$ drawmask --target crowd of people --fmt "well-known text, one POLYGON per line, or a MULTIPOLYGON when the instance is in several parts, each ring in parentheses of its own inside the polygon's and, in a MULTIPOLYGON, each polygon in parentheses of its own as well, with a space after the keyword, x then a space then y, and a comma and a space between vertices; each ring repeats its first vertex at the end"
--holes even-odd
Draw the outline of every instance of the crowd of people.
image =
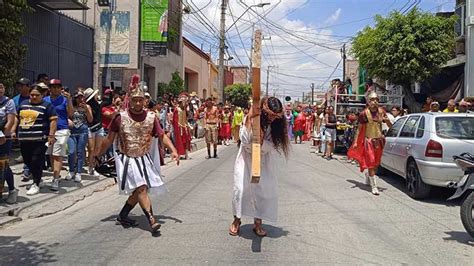
MULTIPOLYGON (((81 183, 84 174, 96 178, 99 174, 94 168, 97 160, 94 156, 94 151, 98 150, 110 132, 110 125, 120 111, 126 109, 127 90, 106 89, 100 97, 98 89, 78 87, 72 90, 63 85, 60 79, 49 79, 48 74, 40 74, 34 82, 26 78, 19 79, 16 83, 16 91, 19 93, 12 98, 5 96, 6 87, 0 82, 0 130, 4 136, 0 135, 0 190, 3 196, 5 180, 8 187, 8 196, 5 201, 10 204, 17 203, 18 192, 9 163, 13 145, 19 145, 23 164, 22 182, 30 182, 26 194, 30 196, 40 193, 44 172, 49 171, 54 175, 49 189, 59 191, 61 180, 81 183), (61 177, 64 162, 67 162, 67 174, 61 177)), ((233 141, 238 142, 240 127, 249 109, 215 102, 215 98, 200 99, 194 94, 183 93, 176 97, 166 94, 154 100, 148 92, 144 92, 145 108, 155 113, 163 131, 175 146, 180 157, 184 159, 188 158, 192 139, 205 138, 208 144, 209 158, 217 158, 217 144, 229 145, 233 141), (214 153, 211 157, 211 146, 214 146, 214 153), (205 135, 206 129, 210 129, 210 133, 205 135)), ((161 145, 160 156, 160 164, 164 164, 164 158, 171 155, 171 150, 161 145)), ((106 153, 107 158, 113 157, 113 149, 111 146, 106 153)))

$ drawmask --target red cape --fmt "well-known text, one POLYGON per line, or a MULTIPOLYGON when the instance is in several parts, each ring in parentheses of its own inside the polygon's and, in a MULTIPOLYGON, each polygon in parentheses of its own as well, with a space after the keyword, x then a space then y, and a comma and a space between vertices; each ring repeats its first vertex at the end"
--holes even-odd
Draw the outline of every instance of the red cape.
POLYGON ((184 155, 186 154, 186 150, 190 150, 191 134, 190 136, 189 129, 187 128, 183 129, 185 128, 180 127, 178 121, 179 121, 178 112, 177 108, 175 108, 173 112, 173 125, 175 140, 175 146, 179 155, 184 155))

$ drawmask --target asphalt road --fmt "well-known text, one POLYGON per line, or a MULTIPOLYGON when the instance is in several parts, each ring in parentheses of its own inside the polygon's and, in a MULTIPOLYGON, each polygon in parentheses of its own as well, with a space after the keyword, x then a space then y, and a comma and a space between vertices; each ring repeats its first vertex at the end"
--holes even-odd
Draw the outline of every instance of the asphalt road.
POLYGON ((237 150, 234 146, 221 148, 220 159, 204 160, 205 150, 194 153, 192 160, 183 162, 181 166, 167 167, 164 171, 169 193, 165 196, 153 199, 155 213, 163 224, 160 235, 153 237, 148 230, 148 225, 140 209, 136 207, 131 215, 140 221, 139 228, 124 229, 113 222, 125 199, 117 194, 117 187, 96 193, 62 212, 45 217, 27 220, 0 230, 0 265, 24 265, 44 263, 77 265, 82 264, 148 265, 167 264, 336 264, 409 264, 472 265, 474 261, 474 241, 464 231, 459 216, 459 205, 444 201, 447 193, 442 193, 427 201, 414 201, 404 193, 403 182, 399 177, 384 177, 380 184, 382 194, 377 197, 370 194, 355 166, 348 164, 343 160, 326 161, 310 151, 308 145, 293 145, 293 151, 288 161, 281 160, 274 162, 279 171, 279 224, 265 225, 269 235, 262 239, 255 236, 252 230, 252 218, 244 218, 240 237, 228 236, 228 226, 232 220, 231 201, 233 165, 237 150))

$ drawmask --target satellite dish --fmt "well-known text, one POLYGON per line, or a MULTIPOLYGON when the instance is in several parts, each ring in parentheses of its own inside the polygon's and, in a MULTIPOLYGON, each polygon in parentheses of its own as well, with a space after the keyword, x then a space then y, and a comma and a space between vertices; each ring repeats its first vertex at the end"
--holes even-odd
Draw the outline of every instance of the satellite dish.
POLYGON ((291 97, 290 96, 286 96, 285 99, 287 101, 291 101, 291 97))

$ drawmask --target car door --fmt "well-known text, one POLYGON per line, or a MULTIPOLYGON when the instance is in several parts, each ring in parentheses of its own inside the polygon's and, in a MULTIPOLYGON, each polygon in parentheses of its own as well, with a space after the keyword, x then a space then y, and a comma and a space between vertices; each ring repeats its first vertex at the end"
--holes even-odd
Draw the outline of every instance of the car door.
POLYGON ((381 162, 383 167, 388 168, 386 169, 392 170, 394 166, 393 160, 394 160, 394 153, 393 149, 398 135, 401 129, 407 118, 405 117, 401 117, 403 118, 398 119, 388 131, 385 136, 386 142, 382 156, 381 162))
POLYGON ((395 171, 400 175, 405 176, 405 169, 407 158, 411 154, 412 144, 415 138, 415 132, 416 134, 418 120, 420 119, 420 115, 410 115, 407 119, 401 130, 397 139, 393 147, 393 166, 395 171))

